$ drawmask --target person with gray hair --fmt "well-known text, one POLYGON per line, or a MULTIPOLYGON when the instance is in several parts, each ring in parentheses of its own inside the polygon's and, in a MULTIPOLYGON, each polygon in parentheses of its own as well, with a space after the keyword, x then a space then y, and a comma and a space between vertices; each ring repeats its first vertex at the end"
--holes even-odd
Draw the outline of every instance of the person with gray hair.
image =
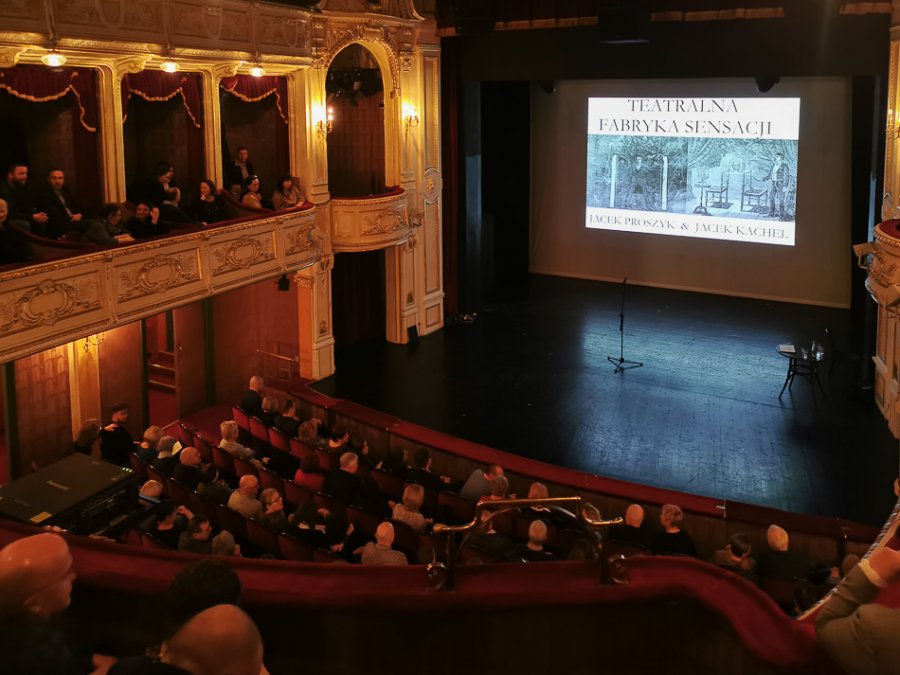
POLYGON ((282 495, 274 488, 267 488, 260 493, 260 501, 262 508, 262 512, 258 519, 259 523, 273 530, 280 532, 285 532, 290 528, 290 524, 287 518, 284 514, 284 503, 282 495))
POLYGON ((378 527, 375 534, 376 542, 369 542, 359 550, 361 554, 362 565, 384 566, 401 565, 409 565, 408 560, 402 552, 393 550, 392 546, 395 535, 393 525, 388 522, 382 522, 378 527))
POLYGON ((672 504, 666 504, 662 507, 659 519, 664 530, 653 539, 650 550, 656 555, 682 555, 696 557, 696 549, 692 540, 688 533, 680 529, 683 521, 683 512, 679 506, 672 504))
POLYGON ((158 445, 163 435, 163 430, 158 426, 153 425, 147 428, 144 432, 142 440, 137 449, 137 454, 144 463, 150 463, 158 456, 158 445))
POLYGON ((548 535, 548 528, 546 523, 541 519, 531 521, 528 532, 528 543, 517 547, 513 557, 528 562, 546 562, 556 560, 555 556, 544 548, 548 535))
POLYGON ((227 506, 248 518, 254 518, 259 516, 262 511, 262 506, 256 497, 259 491, 259 482, 256 476, 249 474, 240 477, 238 489, 233 492, 229 498, 227 506))
POLYGON ((238 442, 239 431, 239 427, 236 421, 232 420, 226 420, 220 423, 221 440, 217 446, 235 457, 243 459, 251 459, 254 455, 253 450, 244 446, 238 442))
POLYGON ((762 552, 758 560, 756 571, 760 578, 766 577, 773 578, 807 578, 810 568, 810 562, 805 553, 790 549, 790 541, 788 533, 780 526, 773 524, 767 529, 767 539, 768 549, 762 552))
POLYGON ((178 458, 174 453, 174 448, 177 442, 175 437, 168 435, 164 435, 159 441, 157 445, 157 458, 152 462, 152 466, 167 476, 173 476, 175 467, 179 464, 178 458))
POLYGON ((232 534, 226 530, 222 530, 220 533, 213 537, 211 545, 211 554, 214 555, 230 557, 242 557, 240 546, 236 543, 232 534))
POLYGON ((339 463, 340 467, 338 471, 333 471, 326 477, 323 488, 324 492, 334 497, 347 505, 355 504, 361 490, 361 483, 357 475, 358 467, 358 456, 352 452, 344 452, 340 457, 339 463))

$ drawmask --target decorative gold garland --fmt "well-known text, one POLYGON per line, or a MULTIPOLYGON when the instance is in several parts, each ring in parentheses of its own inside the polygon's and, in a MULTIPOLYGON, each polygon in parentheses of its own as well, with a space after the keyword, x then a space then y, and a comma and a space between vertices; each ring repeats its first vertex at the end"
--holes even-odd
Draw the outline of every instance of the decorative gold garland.
POLYGON ((236 84, 232 88, 222 87, 223 90, 232 95, 246 102, 258 102, 274 94, 276 98, 276 106, 280 116, 284 123, 288 124, 288 118, 282 108, 280 93, 276 87, 269 90, 257 97, 253 97, 242 94, 235 90, 236 84))
POLYGON ((64 97, 71 91, 76 98, 80 113, 80 123, 88 132, 97 133, 97 127, 91 127, 85 120, 86 111, 81 101, 81 97, 74 85, 70 83, 66 88, 56 94, 45 97, 36 97, 25 94, 15 89, 7 83, 0 81, 0 89, 4 89, 9 93, 15 97, 37 103, 53 101, 64 97))
POLYGON ((139 90, 133 89, 129 86, 128 94, 123 107, 123 125, 127 119, 127 102, 133 94, 139 96, 145 100, 151 102, 162 102, 170 100, 176 96, 181 94, 183 101, 183 106, 188 115, 196 128, 201 128, 201 124, 197 120, 189 106, 183 91, 182 87, 175 89, 170 95, 162 97, 157 97, 151 96, 139 90))

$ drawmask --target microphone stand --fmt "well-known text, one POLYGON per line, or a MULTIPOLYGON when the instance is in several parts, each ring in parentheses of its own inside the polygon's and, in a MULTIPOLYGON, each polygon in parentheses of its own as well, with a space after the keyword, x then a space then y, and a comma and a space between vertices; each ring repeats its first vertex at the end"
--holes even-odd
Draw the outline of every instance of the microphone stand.
POLYGON ((627 277, 623 279, 619 328, 620 334, 620 352, 619 359, 608 355, 607 360, 615 366, 614 374, 617 374, 625 370, 643 367, 644 363, 640 362, 628 360, 624 358, 624 325, 625 301, 627 282, 627 277))

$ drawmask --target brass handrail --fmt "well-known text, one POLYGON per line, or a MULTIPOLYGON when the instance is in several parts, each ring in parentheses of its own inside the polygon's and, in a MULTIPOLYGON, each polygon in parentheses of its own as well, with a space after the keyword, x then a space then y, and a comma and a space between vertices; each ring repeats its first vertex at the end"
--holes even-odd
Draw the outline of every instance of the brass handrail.
POLYGON ((260 349, 256 349, 256 354, 274 358, 287 361, 291 363, 299 363, 299 356, 293 356, 291 357, 269 352, 260 349))
POLYGON ((584 506, 589 504, 579 496, 554 498, 483 500, 476 504, 474 517, 471 522, 461 525, 451 525, 436 523, 433 527, 433 533, 448 535, 447 546, 447 565, 435 562, 427 566, 428 586, 434 589, 453 590, 455 585, 455 571, 458 549, 454 535, 463 533, 462 545, 471 531, 481 524, 482 514, 486 511, 491 511, 488 520, 508 511, 522 507, 534 506, 557 507, 558 511, 574 517, 576 525, 580 525, 591 538, 597 550, 600 582, 606 584, 610 582, 608 564, 603 552, 602 528, 623 523, 623 517, 596 520, 586 514, 584 506), (561 507, 573 506, 574 513, 561 507))

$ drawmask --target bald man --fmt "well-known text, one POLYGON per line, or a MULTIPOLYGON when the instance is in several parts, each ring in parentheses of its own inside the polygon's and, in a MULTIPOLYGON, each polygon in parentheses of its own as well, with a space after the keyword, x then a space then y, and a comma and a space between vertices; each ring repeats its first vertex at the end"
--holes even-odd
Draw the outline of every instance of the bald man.
POLYGON ((369 542, 361 549, 362 565, 390 566, 395 565, 408 565, 408 561, 405 555, 399 551, 391 550, 395 534, 393 526, 390 522, 383 522, 376 528, 376 543, 369 542))
POLYGON ((238 490, 234 491, 231 495, 228 500, 227 506, 248 518, 256 518, 262 513, 262 506, 257 497, 259 490, 259 481, 255 476, 247 474, 241 477, 238 490))
POLYGON ((238 607, 228 604, 221 604, 202 611, 189 620, 169 639, 162 644, 158 663, 146 657, 125 659, 114 665, 109 671, 109 675, 134 675, 152 673, 175 675, 259 675, 266 672, 263 666, 263 644, 259 631, 250 617, 238 607))
POLYGON ((644 526, 644 519, 645 513, 643 507, 637 504, 632 504, 627 507, 625 514, 625 522, 610 529, 609 538, 612 540, 645 547, 649 549, 651 536, 649 529, 644 526))
POLYGON ((44 533, 14 541, 0 551, 0 663, 0 671, 25 675, 43 673, 84 673, 92 670, 90 656, 80 661, 72 653, 63 634, 50 628, 48 621, 52 616, 65 610, 69 605, 72 586, 75 576, 72 567, 72 560, 66 540, 56 534, 44 533))
POLYGON ((204 476, 201 465, 202 459, 198 449, 189 446, 182 449, 178 456, 179 458, 179 463, 174 469, 174 479, 192 491, 195 491, 200 483, 204 481, 204 476))
POLYGON ((543 520, 537 519, 531 522, 528 532, 528 540, 527 544, 518 546, 516 550, 515 557, 527 562, 543 562, 555 560, 555 556, 544 548, 548 535, 548 526, 543 520))
POLYGON ((262 417, 262 398, 261 393, 264 386, 264 377, 255 375, 250 378, 248 389, 244 394, 241 400, 240 407, 250 416, 262 417))

